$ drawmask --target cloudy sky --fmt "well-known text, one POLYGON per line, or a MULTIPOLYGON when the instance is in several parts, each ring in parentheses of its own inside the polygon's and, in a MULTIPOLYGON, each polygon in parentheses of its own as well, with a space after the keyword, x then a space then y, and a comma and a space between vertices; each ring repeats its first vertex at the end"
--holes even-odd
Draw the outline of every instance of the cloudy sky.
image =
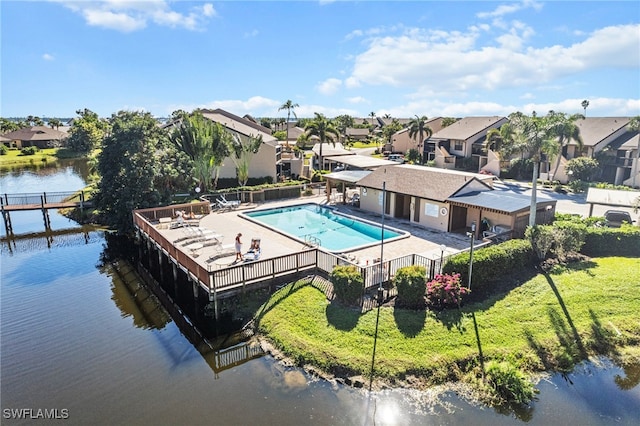
POLYGON ((176 109, 221 108, 238 115, 281 117, 286 113, 277 109, 287 100, 299 105, 294 111, 300 117, 311 117, 315 111, 331 117, 344 114, 361 117, 389 114, 393 117, 507 115, 513 111, 545 113, 550 110, 582 114, 582 100, 589 100, 588 116, 640 116, 640 7, 636 1, 526 1, 522 2, 456 1, 239 1, 205 2, 153 0, 145 1, 4 1, 0 3, 1 29, 1 81, 0 116, 72 117, 78 109, 89 108, 105 118, 120 110, 144 110, 162 118, 176 109))

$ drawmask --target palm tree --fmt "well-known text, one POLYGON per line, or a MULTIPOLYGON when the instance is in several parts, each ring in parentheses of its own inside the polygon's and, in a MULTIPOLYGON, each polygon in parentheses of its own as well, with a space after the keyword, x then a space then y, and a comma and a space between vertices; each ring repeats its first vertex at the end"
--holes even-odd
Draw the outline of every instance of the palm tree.
POLYGON ((254 154, 258 152, 263 142, 262 135, 255 137, 251 135, 247 137, 239 135, 236 131, 232 132, 232 137, 228 142, 229 150, 234 154, 231 158, 236 168, 238 182, 241 187, 245 186, 249 178, 249 169, 251 160, 254 154))
POLYGON ((314 136, 318 137, 320 142, 319 153, 319 166, 321 170, 324 168, 322 149, 324 142, 330 142, 335 146, 336 139, 339 139, 339 132, 335 127, 331 121, 326 118, 323 114, 315 112, 315 118, 305 126, 305 133, 309 136, 314 136))
MULTIPOLYGON (((553 129, 558 138, 557 141, 558 146, 561 156, 564 146, 572 140, 576 142, 579 148, 582 149, 583 145, 583 141, 581 136, 579 127, 574 123, 579 119, 584 119, 585 116, 578 114, 574 114, 568 117, 563 113, 557 113, 550 111, 548 118, 553 129)), ((553 175, 554 177, 556 175, 560 164, 560 156, 558 156, 553 175)))
POLYGON ((198 183, 198 187, 204 191, 209 188, 211 179, 213 179, 213 187, 215 188, 219 171, 225 158, 229 156, 229 147, 231 137, 220 124, 211 121, 203 116, 200 112, 196 111, 191 115, 184 113, 174 126, 169 136, 170 141, 193 161, 194 176, 198 183))
POLYGON ((584 111, 584 115, 586 118, 586 110, 589 105, 589 101, 587 100, 583 100, 581 104, 582 108, 583 107, 584 111))
POLYGON ((286 109, 287 110, 286 133, 286 146, 288 150, 289 148, 289 126, 290 116, 292 113, 297 120, 297 117, 294 110, 294 109, 300 106, 296 103, 294 103, 290 100, 287 100, 286 102, 279 107, 278 111, 286 109))
POLYGON ((419 136, 418 149, 420 156, 420 160, 422 163, 422 157, 423 153, 422 149, 424 140, 430 138, 433 133, 432 129, 426 124, 428 119, 426 116, 419 117, 417 114, 416 118, 411 120, 409 124, 409 138, 415 139, 416 134, 419 136), (424 136, 426 132, 426 139, 424 136))
POLYGON ((533 163, 532 182, 532 189, 530 211, 529 226, 534 227, 536 223, 537 195, 537 180, 539 172, 539 165, 543 155, 547 155, 557 150, 556 136, 553 124, 553 115, 550 117, 538 117, 537 115, 527 116, 519 112, 510 115, 509 119, 515 133, 516 133, 515 140, 521 140, 524 144, 524 151, 528 152, 529 156, 533 163))
POLYGON ((372 133, 375 127, 374 120, 376 116, 376 113, 374 112, 370 112, 369 115, 372 119, 371 123, 372 129, 372 133))
POLYGON ((490 149, 498 153, 501 161, 508 161, 521 147, 517 142, 516 137, 516 133, 510 122, 504 124, 499 128, 493 128, 488 131, 483 145, 483 149, 486 153, 490 149))

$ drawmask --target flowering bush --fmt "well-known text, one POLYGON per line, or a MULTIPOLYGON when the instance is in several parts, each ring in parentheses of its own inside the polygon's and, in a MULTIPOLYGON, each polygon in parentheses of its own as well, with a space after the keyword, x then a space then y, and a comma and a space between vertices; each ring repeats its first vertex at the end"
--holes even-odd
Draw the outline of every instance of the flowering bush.
POLYGON ((429 303, 435 306, 447 307, 448 306, 458 306, 461 302, 464 295, 468 294, 470 290, 462 286, 459 273, 453 274, 437 274, 432 281, 427 282, 427 296, 429 303))

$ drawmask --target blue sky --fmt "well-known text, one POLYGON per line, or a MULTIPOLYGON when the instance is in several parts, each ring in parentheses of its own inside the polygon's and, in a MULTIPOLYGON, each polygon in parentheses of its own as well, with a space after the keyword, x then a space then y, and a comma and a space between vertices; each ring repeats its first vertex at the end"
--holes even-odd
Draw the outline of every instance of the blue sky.
POLYGON ((300 117, 311 117, 315 111, 331 117, 344 114, 360 117, 389 114, 393 117, 507 115, 513 111, 545 113, 551 109, 568 113, 582 113, 581 101, 589 100, 587 116, 640 116, 640 4, 636 1, 462 2, 410 1, 221 1, 204 2, 152 0, 146 1, 4 1, 0 1, 1 29, 1 80, 0 117, 26 116, 73 117, 78 109, 89 108, 105 118, 120 110, 144 110, 162 118, 176 109, 221 108, 238 115, 282 117, 287 114, 277 109, 288 99, 299 105, 294 111, 300 117))

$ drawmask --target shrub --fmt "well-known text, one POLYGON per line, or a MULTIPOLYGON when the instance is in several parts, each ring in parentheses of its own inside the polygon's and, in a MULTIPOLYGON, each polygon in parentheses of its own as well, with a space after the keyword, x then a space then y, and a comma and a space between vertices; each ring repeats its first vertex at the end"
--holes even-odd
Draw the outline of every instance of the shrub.
POLYGON ((598 161, 592 158, 588 157, 578 157, 572 159, 567 162, 566 167, 567 172, 570 172, 572 179, 589 182, 595 177, 599 170, 599 165, 598 161))
POLYGON ((544 260, 550 257, 556 258, 562 261, 566 259, 569 254, 579 252, 584 242, 584 237, 587 227, 583 222, 573 221, 557 221, 550 225, 539 225, 527 228, 525 235, 529 240, 539 260, 544 260))
POLYGON ((330 275, 330 280, 334 288, 334 293, 338 301, 348 304, 356 304, 363 293, 364 283, 359 270, 355 265, 341 265, 334 267, 330 275))
POLYGON ((398 269, 392 283, 397 287, 397 303, 402 306, 417 308, 423 308, 424 306, 426 287, 426 270, 423 266, 413 265, 398 269))
POLYGON ((589 185, 588 183, 580 180, 573 180, 568 183, 568 186, 572 192, 576 193, 580 193, 584 192, 588 189, 589 185))
POLYGON ((27 156, 36 154, 38 152, 38 148, 35 146, 30 146, 28 147, 22 148, 21 151, 20 155, 27 156))
MULTIPOLYGON (((536 256, 529 241, 522 239, 514 239, 499 244, 479 249, 474 251, 473 266, 473 279, 471 288, 478 297, 487 296, 492 284, 500 281, 514 273, 520 274, 524 271, 532 268, 536 262, 536 256)), ((462 282, 468 282, 469 252, 465 252, 451 257, 443 268, 443 273, 451 274, 459 271, 462 282)))
POLYGON ((8 149, 4 144, 0 144, 0 155, 6 155, 8 150, 8 149))
POLYGON ((458 306, 461 304, 463 296, 468 294, 469 290, 461 285, 460 274, 436 274, 433 280, 429 281, 427 284, 427 299, 430 304, 437 307, 449 307, 458 306))
POLYGON ((503 362, 489 361, 486 365, 486 381, 499 398, 506 402, 521 404, 525 404, 532 400, 535 393, 535 389, 531 381, 519 369, 508 362, 503 362))
POLYGON ((604 256, 640 256, 640 227, 629 225, 624 225, 619 228, 611 228, 589 227, 586 228, 585 242, 581 250, 583 254, 593 257, 604 256))

